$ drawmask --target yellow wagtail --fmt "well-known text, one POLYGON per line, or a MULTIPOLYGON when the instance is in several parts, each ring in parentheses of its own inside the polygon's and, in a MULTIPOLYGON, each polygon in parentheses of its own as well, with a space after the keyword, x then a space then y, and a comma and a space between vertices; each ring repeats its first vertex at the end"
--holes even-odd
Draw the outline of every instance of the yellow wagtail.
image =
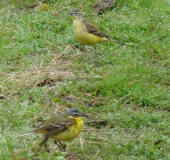
POLYGON ((72 18, 73 22, 73 31, 75 36, 77 40, 83 44, 84 47, 84 44, 89 45, 93 45, 97 43, 99 43, 105 41, 110 41, 118 43, 124 45, 128 43, 117 42, 119 41, 109 39, 109 37, 105 35, 100 31, 92 25, 92 24, 82 17, 81 11, 78 9, 73 9, 70 14, 72 18))
POLYGON ((42 123, 37 129, 33 130, 19 136, 22 136, 34 133, 40 133, 44 134, 44 139, 41 143, 40 145, 42 146, 49 138, 51 138, 55 139, 55 143, 60 147, 62 147, 58 145, 61 144, 60 141, 69 141, 77 137, 80 133, 84 124, 82 119, 83 115, 84 117, 88 117, 88 115, 75 108, 73 108, 63 113, 60 113, 51 117, 42 123))
POLYGON ((110 9, 113 5, 115 2, 115 0, 101 0, 97 2, 96 2, 93 7, 94 9, 98 14, 102 14, 104 10, 110 9))

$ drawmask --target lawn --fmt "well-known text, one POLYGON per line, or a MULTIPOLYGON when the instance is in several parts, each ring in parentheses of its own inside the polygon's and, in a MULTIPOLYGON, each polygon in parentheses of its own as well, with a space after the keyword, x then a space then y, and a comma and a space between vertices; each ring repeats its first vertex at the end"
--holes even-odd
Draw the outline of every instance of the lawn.
POLYGON ((85 2, 83 7, 83 1, 73 0, 62 1, 54 0, 45 0, 43 5, 36 3, 39 1, 31 0, 24 1, 20 0, 1 0, 0 5, 0 115, 0 121, 1 125, 0 130, 0 155, 2 160, 62 160, 62 159, 73 160, 166 160, 170 159, 170 79, 170 2, 167 0, 128 0, 117 0, 112 9, 104 12, 102 16, 98 16, 92 9, 95 0, 85 2), (46 146, 41 148, 38 146, 42 139, 41 135, 37 134, 21 137, 16 136, 34 129, 43 121, 55 113, 62 112, 73 107, 79 108, 91 117, 84 119, 85 125, 82 132, 81 137, 66 143, 67 152, 63 152, 59 150, 52 140, 48 141, 46 146), (96 50, 91 46, 85 46, 85 50, 82 50, 82 46, 75 38, 72 29, 72 21, 68 14, 74 8, 82 8, 85 18, 91 22, 105 34, 120 42, 133 43, 133 45, 122 45, 110 42, 104 42, 96 45, 96 50))

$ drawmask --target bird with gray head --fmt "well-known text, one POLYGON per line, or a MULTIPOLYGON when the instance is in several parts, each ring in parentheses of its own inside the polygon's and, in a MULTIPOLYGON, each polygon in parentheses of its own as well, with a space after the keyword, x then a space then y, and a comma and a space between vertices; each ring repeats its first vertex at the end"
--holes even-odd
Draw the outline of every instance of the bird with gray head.
POLYGON ((87 117, 89 116, 76 108, 73 108, 63 113, 60 113, 56 115, 54 115, 49 118, 38 126, 37 129, 30 131, 24 134, 22 134, 16 137, 18 137, 28 135, 34 133, 40 133, 44 134, 44 139, 41 143, 40 145, 42 146, 49 138, 51 138, 55 139, 56 145, 58 141, 60 145, 60 141, 69 141, 77 137, 80 133, 84 124, 82 118, 83 117, 87 117))

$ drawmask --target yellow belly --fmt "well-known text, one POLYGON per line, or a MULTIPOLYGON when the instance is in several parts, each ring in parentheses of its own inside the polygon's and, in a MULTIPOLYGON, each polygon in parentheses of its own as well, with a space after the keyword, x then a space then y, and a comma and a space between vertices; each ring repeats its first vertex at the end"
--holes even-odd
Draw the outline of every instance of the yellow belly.
POLYGON ((73 125, 69 127, 65 131, 61 132, 56 135, 52 136, 52 138, 56 139, 54 140, 63 141, 69 141, 77 137, 80 133, 82 129, 83 125, 83 123, 82 118, 76 118, 76 123, 73 125))
POLYGON ((85 27, 81 22, 80 20, 74 20, 73 23, 73 31, 76 38, 79 42, 83 44, 92 45, 96 43, 99 43, 103 41, 107 41, 107 39, 103 37, 101 37, 88 33, 87 29, 85 27))
POLYGON ((75 33, 75 36, 77 40, 83 44, 91 45, 102 42, 102 41, 106 41, 106 38, 101 37, 91 34, 90 34, 86 32, 83 32, 79 33, 75 33))

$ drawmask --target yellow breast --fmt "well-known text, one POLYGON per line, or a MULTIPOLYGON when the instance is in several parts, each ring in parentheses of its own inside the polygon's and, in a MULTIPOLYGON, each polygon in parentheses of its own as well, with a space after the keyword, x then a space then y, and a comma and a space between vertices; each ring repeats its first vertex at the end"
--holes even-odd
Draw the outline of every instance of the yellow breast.
POLYGON ((106 38, 97 36, 90 33, 88 33, 87 29, 84 25, 80 19, 74 19, 73 22, 73 31, 75 36, 77 40, 83 44, 92 45, 96 43, 100 43, 100 42, 108 40, 106 38))
POLYGON ((82 118, 80 117, 76 118, 71 118, 74 119, 75 119, 75 123, 62 132, 61 132, 58 134, 53 136, 52 138, 53 138, 60 141, 69 141, 77 137, 80 133, 84 124, 82 118))

